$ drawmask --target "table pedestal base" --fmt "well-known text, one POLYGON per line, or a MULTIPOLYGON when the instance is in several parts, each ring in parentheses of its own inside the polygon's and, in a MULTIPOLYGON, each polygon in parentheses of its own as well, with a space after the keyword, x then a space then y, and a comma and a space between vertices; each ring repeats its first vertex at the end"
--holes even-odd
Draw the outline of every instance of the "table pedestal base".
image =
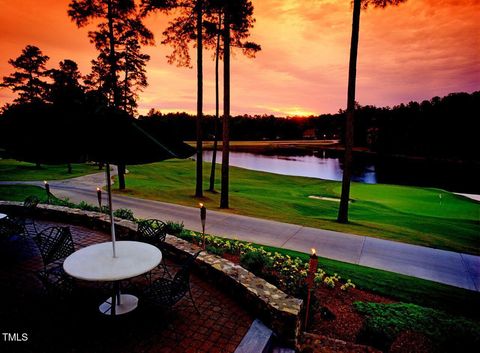
MULTIPOLYGON (((136 296, 128 294, 120 294, 120 304, 117 303, 115 310, 115 315, 119 315, 127 313, 133 310, 137 307, 138 303, 138 299, 136 296)), ((111 307, 112 299, 110 296, 104 303, 102 303, 99 307, 100 312, 106 315, 112 315, 111 307)))

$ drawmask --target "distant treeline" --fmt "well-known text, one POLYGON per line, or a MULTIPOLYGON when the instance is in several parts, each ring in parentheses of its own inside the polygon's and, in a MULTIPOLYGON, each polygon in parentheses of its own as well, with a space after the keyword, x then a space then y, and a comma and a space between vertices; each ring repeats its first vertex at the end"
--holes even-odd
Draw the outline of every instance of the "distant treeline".
MULTIPOLYGON (((381 107, 357 105, 355 115, 355 147, 366 147, 381 154, 414 156, 445 159, 454 159, 480 161, 478 152, 479 148, 480 91, 472 93, 453 93, 442 98, 437 97, 420 102, 412 102, 392 107, 381 107)), ((232 140, 281 140, 313 138, 322 139, 343 139, 345 112, 341 110, 336 114, 324 114, 319 116, 278 118, 272 115, 248 115, 231 117, 230 134, 232 140)), ((155 129, 172 131, 184 140, 196 140, 195 116, 184 113, 175 113, 163 114, 151 110, 148 115, 139 117, 155 129)), ((213 139, 215 120, 214 116, 205 116, 203 128, 205 139, 213 139)), ((218 122, 218 130, 221 135, 221 122, 218 122)))

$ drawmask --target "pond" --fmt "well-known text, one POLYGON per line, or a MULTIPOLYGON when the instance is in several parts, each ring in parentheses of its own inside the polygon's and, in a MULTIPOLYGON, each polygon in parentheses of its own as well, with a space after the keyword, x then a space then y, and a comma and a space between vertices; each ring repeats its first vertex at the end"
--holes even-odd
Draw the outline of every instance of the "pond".
MULTIPOLYGON (((355 154, 352 181, 374 184, 379 183, 442 188, 449 191, 480 194, 480 188, 478 184, 479 168, 474 166, 457 163, 428 162, 424 160, 397 158, 383 158, 362 154, 355 154)), ((310 177, 331 180, 341 181, 343 172, 343 157, 341 152, 329 150, 316 150, 290 154, 262 154, 242 152, 230 152, 230 165, 247 169, 286 175, 310 177)), ((212 161, 212 151, 204 151, 204 161, 212 161)), ((221 163, 221 151, 217 155, 217 163, 221 163)))

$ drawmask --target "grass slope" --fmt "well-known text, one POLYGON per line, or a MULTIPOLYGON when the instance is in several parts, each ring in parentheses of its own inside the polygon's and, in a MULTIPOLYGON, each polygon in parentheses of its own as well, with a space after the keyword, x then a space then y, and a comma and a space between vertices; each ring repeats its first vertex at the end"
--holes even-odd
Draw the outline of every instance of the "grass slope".
POLYGON ((36 196, 40 199, 42 203, 46 203, 47 199, 46 193, 44 188, 39 187, 35 186, 23 185, 0 185, 0 200, 17 201, 23 202, 28 196, 36 196))
MULTIPOLYGON (((444 249, 476 254, 480 254, 479 240, 480 232, 480 203, 439 189, 377 184, 352 183, 350 218, 350 224, 338 224, 336 221, 338 202, 308 198, 312 195, 335 198, 340 196, 341 186, 340 182, 301 177, 285 176, 231 167, 230 172, 230 212, 302 225, 358 234, 444 249)), ((195 162, 190 160, 171 160, 165 162, 128 167, 130 172, 127 177, 127 190, 122 193, 138 197, 192 206, 196 206, 199 200, 193 197, 195 181, 195 162)), ((218 210, 219 193, 205 192, 205 197, 201 200, 208 208, 218 210)), ((204 163, 205 184, 209 175, 210 163, 204 163)), ((220 168, 217 168, 217 185, 219 185, 220 168)))
POLYGON ((98 167, 87 164, 72 164, 72 173, 67 173, 67 165, 42 165, 40 169, 36 168, 35 164, 8 159, 0 160, 0 181, 20 181, 43 180, 57 180, 71 178, 93 173, 98 172, 98 167))

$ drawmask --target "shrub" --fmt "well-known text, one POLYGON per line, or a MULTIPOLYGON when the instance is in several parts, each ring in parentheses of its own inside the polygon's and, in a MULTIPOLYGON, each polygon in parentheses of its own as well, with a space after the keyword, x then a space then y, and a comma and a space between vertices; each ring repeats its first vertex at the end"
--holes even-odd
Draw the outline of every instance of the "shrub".
POLYGON ((208 252, 215 255, 222 256, 225 252, 226 251, 221 248, 219 248, 209 245, 207 245, 206 248, 207 252, 208 252))
POLYGON ((189 242, 194 242, 195 233, 191 231, 187 230, 183 230, 178 236, 183 239, 189 242))
MULTIPOLYGON (((324 284, 328 287, 334 289, 338 281, 342 278, 335 273, 334 275, 330 276, 324 276, 323 281, 324 284)), ((347 287, 343 288, 345 289, 345 290, 349 288, 347 287)))
POLYGON ((260 252, 254 251, 249 251, 244 253, 240 257, 240 262, 243 267, 255 274, 260 275, 264 269, 272 266, 272 260, 264 254, 260 252))
POLYGON ((94 206, 85 202, 86 201, 82 201, 78 204, 78 208, 84 210, 89 211, 100 212, 100 208, 98 206, 94 206))
POLYGON ((92 205, 84 201, 79 202, 81 203, 76 204, 72 202, 67 198, 60 199, 56 198, 51 198, 50 200, 50 204, 53 205, 66 207, 85 210, 90 211, 108 213, 109 211, 108 207, 102 205, 102 209, 101 209, 97 206, 92 205))
POLYGON ((349 289, 350 288, 354 288, 356 287, 354 283, 353 284, 349 278, 346 283, 345 283, 339 288, 344 291, 345 291, 349 289))
POLYGON ((135 218, 131 209, 121 208, 119 209, 118 209, 113 212, 114 216, 120 218, 132 221, 135 221, 135 218))
POLYGON ((165 230, 167 234, 177 235, 177 236, 181 234, 184 229, 184 225, 183 222, 179 223, 171 221, 167 221, 166 220, 165 225, 166 223, 165 230))
POLYGON ((54 198, 50 198, 50 204, 53 205, 67 207, 72 208, 76 208, 77 205, 69 201, 69 199, 67 198, 60 199, 53 197, 54 198))
POLYGON ((359 339, 363 343, 367 343, 383 350, 387 350, 395 338, 400 332, 408 330, 421 333, 430 338, 442 351, 449 352, 464 352, 471 351, 480 344, 480 324, 476 322, 457 316, 453 317, 441 311, 412 304, 401 303, 387 304, 359 302, 355 302, 354 306, 357 311, 366 316, 362 330, 359 339))

